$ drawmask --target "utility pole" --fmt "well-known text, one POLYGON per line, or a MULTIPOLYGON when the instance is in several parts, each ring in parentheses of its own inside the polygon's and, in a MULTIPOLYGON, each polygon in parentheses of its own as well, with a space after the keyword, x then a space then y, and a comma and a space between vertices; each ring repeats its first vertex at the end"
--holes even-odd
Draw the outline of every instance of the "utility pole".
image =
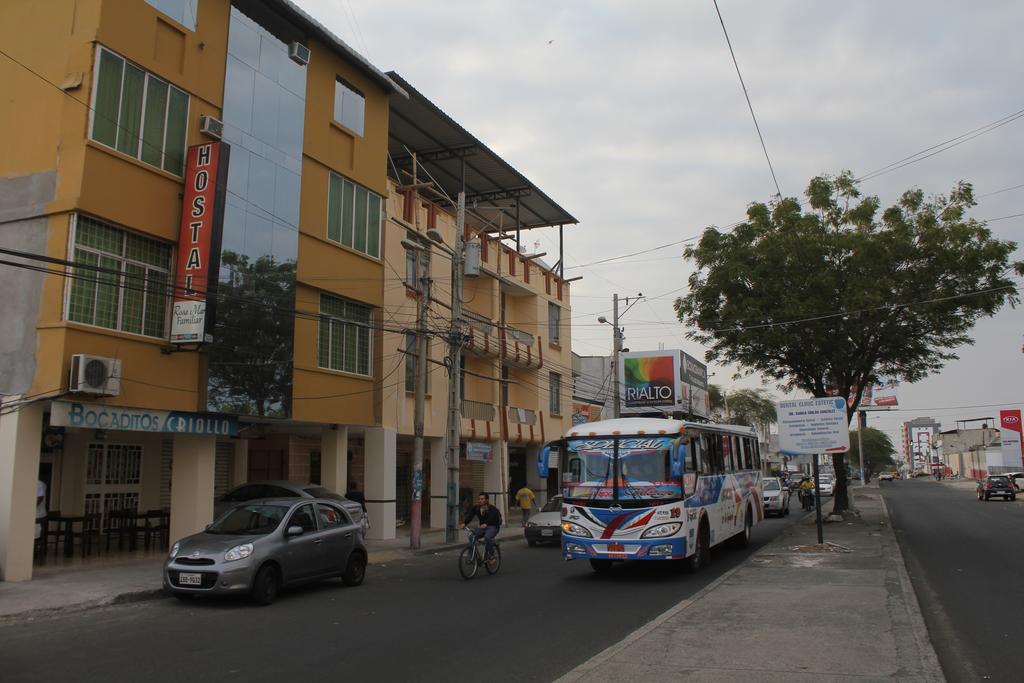
POLYGON ((416 252, 417 269, 419 290, 418 294, 416 374, 414 412, 414 444, 413 459, 410 540, 410 547, 418 550, 421 546, 424 434, 424 408, 426 388, 428 374, 427 369, 428 344, 427 329, 427 313, 430 295, 430 279, 425 255, 426 251, 422 248, 416 252))
MULTIPOLYGON (((614 383, 613 392, 613 417, 620 418, 620 384, 619 361, 620 353, 624 350, 622 345, 624 337, 623 331, 619 326, 619 296, 616 292, 613 296, 613 320, 611 324, 613 328, 613 379, 614 383)), ((638 293, 636 297, 625 297, 623 300, 626 306, 625 313, 640 300, 644 298, 642 293, 638 293)), ((605 324, 609 322, 604 316, 600 316, 597 322, 605 324)))
POLYGON ((613 296, 613 367, 614 397, 613 414, 614 418, 620 418, 620 385, 619 362, 619 356, 622 346, 622 337, 619 327, 619 310, 618 306, 619 298, 617 292, 613 296))
POLYGON ((456 529, 458 525, 458 484, 461 420, 461 351, 464 340, 462 325, 463 247, 463 232, 465 228, 465 191, 459 191, 457 201, 457 212, 454 249, 450 250, 452 261, 452 323, 448 357, 449 379, 449 392, 447 434, 447 509, 446 542, 451 543, 456 541, 456 529))

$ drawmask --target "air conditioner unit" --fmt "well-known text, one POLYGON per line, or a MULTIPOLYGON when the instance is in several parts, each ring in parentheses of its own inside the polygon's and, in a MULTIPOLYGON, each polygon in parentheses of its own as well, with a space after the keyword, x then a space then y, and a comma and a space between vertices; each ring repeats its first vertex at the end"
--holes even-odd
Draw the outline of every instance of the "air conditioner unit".
POLYGON ((308 65, 310 58, 310 51, 308 47, 296 41, 289 44, 288 54, 290 59, 303 66, 308 65))
POLYGON ((120 394, 121 361, 118 359, 81 354, 74 354, 71 358, 71 366, 69 384, 69 391, 96 395, 115 396, 120 394))
POLYGON ((220 140, 223 136, 224 125, 222 121, 210 116, 202 115, 200 118, 200 132, 207 135, 220 140))

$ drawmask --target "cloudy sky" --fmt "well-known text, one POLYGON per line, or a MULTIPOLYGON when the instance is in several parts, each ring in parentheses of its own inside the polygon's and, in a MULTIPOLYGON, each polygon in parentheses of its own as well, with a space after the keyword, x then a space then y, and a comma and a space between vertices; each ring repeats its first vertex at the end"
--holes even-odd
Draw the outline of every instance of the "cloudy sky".
MULTIPOLYGON (((478 1, 298 0, 299 4, 384 70, 395 70, 581 220, 566 231, 567 275, 584 277, 572 289, 573 350, 582 355, 609 354, 612 329, 596 322, 597 315, 610 315, 612 294, 648 296, 623 317, 627 346, 633 349, 681 348, 700 357, 704 349, 685 339, 671 307, 690 273, 679 245, 599 265, 598 261, 698 236, 707 225, 726 226, 742 218, 748 202, 768 200, 775 191, 712 1, 478 1)), ((800 196, 812 175, 849 169, 861 175, 1024 110, 1022 89, 1024 3, 1017 1, 742 2, 718 1, 783 195, 800 196)), ((1023 407, 1024 319, 1020 310, 1008 309, 976 326, 975 339, 943 372, 900 391, 901 411, 870 416, 869 423, 895 435, 903 420, 930 415, 951 429, 959 419, 998 415, 999 407, 1023 407)), ((862 190, 890 204, 908 187, 944 194, 961 178, 974 184, 979 202, 972 215, 986 220, 1024 213, 1024 117, 929 158, 863 183, 862 190)), ((1024 242, 1024 215, 989 223, 997 237, 1024 242)), ((760 386, 758 378, 730 379, 736 368, 713 368, 716 382, 728 388, 760 386)), ((556 255, 557 232, 536 230, 523 241, 556 255)))

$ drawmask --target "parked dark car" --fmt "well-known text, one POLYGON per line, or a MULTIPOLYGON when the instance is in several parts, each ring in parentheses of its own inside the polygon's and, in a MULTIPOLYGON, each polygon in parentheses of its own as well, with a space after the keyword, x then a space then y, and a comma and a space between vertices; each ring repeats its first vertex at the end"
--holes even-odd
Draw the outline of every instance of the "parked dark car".
POLYGON ((290 498, 317 498, 333 500, 341 504, 355 521, 365 529, 368 523, 362 505, 328 489, 317 484, 277 480, 278 481, 267 481, 247 482, 236 487, 214 502, 214 520, 218 518, 233 507, 241 503, 267 499, 290 498))
POLYGON ((979 501, 983 500, 986 501, 995 496, 1003 497, 1004 499, 1012 501, 1016 499, 1016 493, 1008 477, 1001 475, 990 475, 983 480, 979 480, 977 488, 977 496, 979 501))
POLYGON ((335 499, 288 498, 265 500, 237 505, 202 532, 176 541, 171 548, 163 569, 163 584, 166 590, 182 599, 205 595, 249 595, 259 604, 271 604, 283 587, 339 576, 346 585, 356 586, 364 580, 368 557, 361 526, 335 499))

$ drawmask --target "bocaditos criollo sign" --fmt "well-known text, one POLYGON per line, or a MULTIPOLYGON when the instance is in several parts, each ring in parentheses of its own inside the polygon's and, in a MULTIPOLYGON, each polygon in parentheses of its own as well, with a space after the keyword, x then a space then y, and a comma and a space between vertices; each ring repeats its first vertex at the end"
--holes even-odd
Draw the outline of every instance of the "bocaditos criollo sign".
POLYGON ((171 343, 201 343, 211 341, 210 331, 214 317, 214 292, 219 264, 230 146, 222 142, 209 142, 189 147, 186 159, 184 200, 180 230, 170 338, 171 343))

